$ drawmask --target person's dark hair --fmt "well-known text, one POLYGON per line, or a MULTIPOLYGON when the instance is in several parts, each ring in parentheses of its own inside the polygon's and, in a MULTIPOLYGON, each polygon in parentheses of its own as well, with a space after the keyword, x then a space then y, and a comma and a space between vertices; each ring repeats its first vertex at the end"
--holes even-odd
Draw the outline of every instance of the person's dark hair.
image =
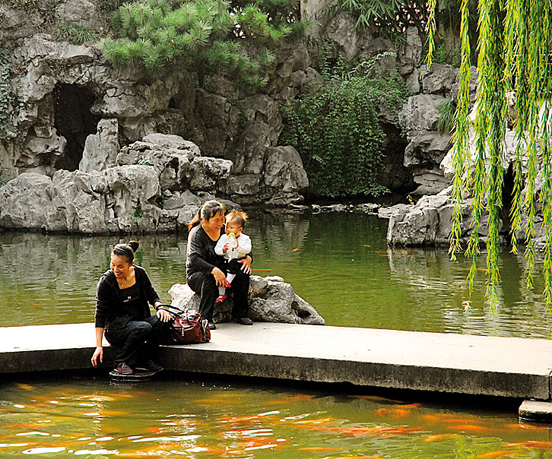
POLYGON ((211 200, 204 203, 193 218, 188 225, 188 229, 189 231, 194 227, 201 223, 201 221, 207 221, 220 212, 222 212, 224 216, 226 210, 223 204, 215 200, 211 200))
POLYGON ((135 253, 139 246, 139 242, 135 240, 125 243, 117 244, 113 249, 112 253, 118 256, 122 256, 126 258, 128 263, 132 263, 134 261, 134 257, 135 253))

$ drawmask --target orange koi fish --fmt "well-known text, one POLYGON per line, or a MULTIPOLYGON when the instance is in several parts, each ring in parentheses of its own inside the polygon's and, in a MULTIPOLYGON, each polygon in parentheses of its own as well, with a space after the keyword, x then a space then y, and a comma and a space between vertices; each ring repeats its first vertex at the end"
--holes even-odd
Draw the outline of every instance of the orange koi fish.
POLYGON ((17 383, 16 385, 21 389, 28 390, 26 391, 31 391, 35 389, 35 387, 30 385, 21 383, 17 383))
POLYGON ((322 447, 301 447, 303 448, 298 448, 298 450, 305 451, 314 451, 318 452, 327 451, 341 451, 344 449, 342 448, 322 447))
POLYGON ((423 439, 424 442, 435 442, 442 441, 447 439, 456 437, 456 434, 437 434, 435 435, 431 435, 423 439))
POLYGON ((552 449, 552 442, 548 441, 525 441, 527 442, 510 443, 505 446, 508 447, 524 447, 528 448, 545 449, 552 449))
POLYGON ((295 248, 291 251, 294 252, 298 252, 300 249, 299 248, 295 248))
POLYGON ((466 425, 465 424, 461 424, 459 425, 455 425, 447 426, 448 429, 457 430, 468 432, 481 433, 487 433, 491 431, 491 429, 483 426, 470 424, 466 425))
POLYGON ((389 416, 399 418, 408 416, 410 413, 410 411, 406 409, 393 409, 381 408, 376 411, 376 415, 383 416, 389 416))
POLYGON ((508 455, 517 454, 523 452, 523 450, 496 450, 498 451, 494 451, 478 455, 477 458, 481 458, 481 459, 485 458, 487 459, 492 458, 496 458, 508 455))
POLYGON ((410 404, 395 404, 395 405, 397 408, 408 409, 418 408, 422 406, 422 404, 420 403, 412 403, 410 404))

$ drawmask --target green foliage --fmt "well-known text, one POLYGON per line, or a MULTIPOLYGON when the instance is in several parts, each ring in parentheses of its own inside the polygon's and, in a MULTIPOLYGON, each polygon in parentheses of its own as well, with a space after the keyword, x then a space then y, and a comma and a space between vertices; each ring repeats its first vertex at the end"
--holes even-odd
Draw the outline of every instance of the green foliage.
POLYGON ((396 113, 408 95, 403 80, 396 74, 383 75, 377 59, 360 63, 357 67, 348 70, 343 60, 339 60, 333 69, 325 68, 323 72, 324 81, 312 94, 304 96, 297 107, 285 110, 286 126, 282 141, 296 147, 302 157, 312 188, 322 196, 341 197, 360 195, 378 196, 388 190, 377 182, 383 159, 382 144, 385 137, 380 125, 379 118, 380 108, 384 107, 396 113))
POLYGON ((144 155, 140 155, 140 156, 137 163, 139 165, 153 166, 153 162, 152 162, 151 158, 145 157, 144 155))
POLYGON ((56 28, 53 34, 56 39, 60 41, 65 41, 75 45, 81 45, 85 43, 88 43, 97 41, 98 37, 95 33, 87 29, 80 28, 80 27, 68 24, 63 24, 56 28))
POLYGON ((522 230, 521 221, 522 212, 528 217, 525 229, 525 257, 527 261, 526 277, 528 286, 532 286, 535 262, 535 222, 537 198, 543 210, 543 230, 545 237, 544 265, 545 295, 547 303, 552 303, 552 158, 551 151, 552 127, 549 102, 552 98, 552 86, 550 57, 552 50, 549 3, 543 0, 528 1, 524 0, 479 0, 478 45, 478 92, 474 130, 475 138, 475 159, 469 158, 469 85, 471 77, 469 67, 471 45, 468 0, 463 0, 461 10, 462 55, 459 80, 460 88, 453 161, 455 172, 453 187, 454 210, 450 252, 452 257, 461 249, 459 241, 462 214, 460 209, 463 193, 468 192, 472 195, 471 212, 472 230, 466 253, 473 261, 468 280, 471 289, 477 268, 475 262, 480 253, 479 231, 484 214, 488 214, 486 246, 487 256, 487 297, 493 309, 496 305, 500 278, 498 259, 502 201, 504 146, 507 116, 507 93, 515 92, 518 118, 515 128, 517 144, 515 161, 513 166, 514 182, 510 215, 512 252, 517 253, 517 233, 522 230), (544 182, 540 192, 535 187, 537 175, 542 171, 544 182), (542 163, 536 157, 540 149, 542 163))
MULTIPOLYGON (((264 1, 232 6, 229 1, 219 0, 172 1, 166 0, 142 0, 120 6, 115 19, 114 29, 119 30, 119 38, 102 41, 101 48, 106 57, 116 66, 126 67, 141 66, 149 77, 157 78, 169 75, 178 75, 185 69, 193 71, 200 86, 204 85, 206 77, 213 74, 223 74, 243 85, 261 85, 264 81, 261 68, 274 60, 271 50, 281 42, 304 28, 303 24, 288 21, 284 14, 278 14, 277 2, 264 1), (271 7, 270 15, 262 9, 263 4, 271 7)), ((299 3, 286 1, 285 6, 299 3)))
POLYGON ((442 102, 438 105, 437 109, 439 116, 437 125, 438 131, 442 134, 450 134, 452 131, 454 126, 455 118, 456 107, 452 99, 447 98, 442 102))

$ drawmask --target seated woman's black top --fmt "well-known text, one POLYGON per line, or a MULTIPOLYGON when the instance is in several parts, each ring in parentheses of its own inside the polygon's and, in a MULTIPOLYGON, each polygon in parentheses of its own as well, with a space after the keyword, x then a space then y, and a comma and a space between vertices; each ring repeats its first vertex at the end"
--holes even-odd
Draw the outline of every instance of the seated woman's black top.
MULTIPOLYGON (((202 272, 205 274, 210 274, 214 267, 223 268, 224 264, 224 258, 216 254, 215 249, 218 240, 212 240, 199 223, 190 230, 188 238, 186 272, 188 278, 193 274, 197 272, 202 272)), ((225 232, 225 226, 223 226, 220 233, 219 239, 225 232)), ((253 259, 252 253, 247 254, 253 259)))
POLYGON ((109 328, 114 325, 119 326, 124 326, 131 320, 144 320, 151 316, 150 308, 148 302, 152 305, 162 301, 154 288, 145 270, 138 265, 134 265, 136 281, 136 285, 138 292, 125 289, 126 292, 131 294, 133 301, 125 301, 117 282, 115 275, 111 270, 106 271, 99 280, 97 288, 95 322, 95 326, 101 328, 109 328))

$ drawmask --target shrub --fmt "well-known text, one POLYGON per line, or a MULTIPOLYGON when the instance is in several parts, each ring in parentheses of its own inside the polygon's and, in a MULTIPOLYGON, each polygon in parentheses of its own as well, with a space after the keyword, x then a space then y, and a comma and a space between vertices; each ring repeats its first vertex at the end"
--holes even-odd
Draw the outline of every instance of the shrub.
POLYGON ((450 134, 454 126, 455 120, 456 106, 452 99, 447 98, 442 102, 438 105, 437 110, 439 115, 437 124, 438 130, 441 134, 450 134))
POLYGON ((346 71, 346 64, 340 59, 335 67, 323 71, 324 81, 313 94, 304 96, 296 107, 285 110, 286 126, 282 141, 295 146, 302 156, 311 186, 319 195, 331 197, 348 197, 358 195, 377 196, 389 191, 377 182, 383 159, 382 145, 385 135, 380 125, 380 110, 382 106, 396 115, 400 107, 408 94, 403 81, 397 73, 383 75, 378 64, 378 58, 360 64, 350 71, 346 71))

